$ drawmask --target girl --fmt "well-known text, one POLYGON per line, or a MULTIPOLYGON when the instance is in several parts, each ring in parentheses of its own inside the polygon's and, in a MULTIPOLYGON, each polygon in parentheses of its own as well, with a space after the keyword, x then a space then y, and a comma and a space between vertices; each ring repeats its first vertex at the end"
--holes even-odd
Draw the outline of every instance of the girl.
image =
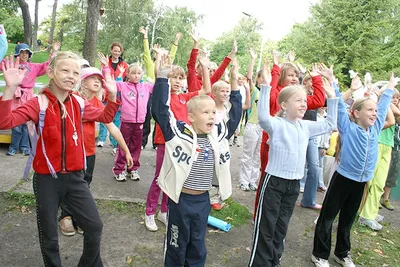
MULTIPOLYGON (((121 97, 121 125, 120 129, 126 143, 133 158, 133 166, 128 166, 126 173, 126 159, 125 154, 119 146, 116 155, 115 164, 113 169, 114 177, 117 181, 126 181, 127 176, 136 181, 141 180, 138 171, 140 165, 139 158, 140 158, 143 130, 143 124, 145 120, 148 100, 153 90, 154 84, 146 83, 147 82, 140 83, 143 73, 141 66, 135 63, 129 66, 127 77, 129 81, 127 82, 115 82, 121 97)), ((103 70, 107 71, 109 69, 107 65, 107 60, 101 52, 98 55, 101 62, 104 65, 103 70)))
POLYGON ((41 131, 33 164, 34 172, 33 185, 37 206, 37 220, 41 250, 45 266, 62 266, 59 252, 57 228, 57 214, 60 203, 63 202, 70 207, 78 224, 84 232, 83 252, 79 262, 78 266, 103 266, 100 256, 100 242, 103 225, 93 197, 85 180, 83 171, 85 164, 83 142, 83 136, 81 124, 82 120, 110 123, 115 115, 119 105, 116 101, 116 88, 110 80, 106 80, 109 90, 109 101, 104 110, 92 106, 89 102, 85 101, 82 118, 80 99, 71 95, 73 89, 76 85, 80 77, 79 57, 71 52, 62 52, 53 57, 48 67, 47 72, 50 79, 49 85, 40 93, 48 99, 48 106, 45 113, 41 112, 38 98, 31 99, 21 106, 12 111, 12 100, 18 86, 24 78, 26 70, 19 70, 19 56, 14 64, 12 57, 2 64, 6 87, 0 102, 0 129, 8 129, 22 124, 31 120, 36 124, 44 120, 44 125, 41 131))
MULTIPOLYGON (((81 85, 77 94, 89 102, 94 107, 103 109, 104 107, 101 101, 101 96, 102 90, 105 85, 103 75, 99 69, 92 67, 81 69, 81 85)), ((84 136, 84 143, 86 159, 86 168, 84 178, 90 187, 93 175, 96 156, 95 154, 96 150, 95 141, 95 121, 85 121, 82 123, 84 136)), ((72 214, 68 206, 66 205, 62 205, 62 210, 60 224, 61 233, 67 236, 71 236, 75 234, 75 230, 73 225, 72 214)), ((126 156, 127 165, 132 167, 132 157, 120 131, 113 123, 105 124, 105 125, 112 136, 114 137, 118 144, 124 152, 126 156)), ((107 77, 108 80, 113 78, 107 77)), ((78 232, 80 232, 80 228, 78 228, 78 232)))
MULTIPOLYGON (((20 66, 27 69, 28 71, 25 76, 21 83, 16 90, 14 95, 12 105, 12 110, 24 104, 34 96, 34 92, 33 89, 35 85, 35 81, 37 77, 46 74, 46 70, 53 55, 51 53, 49 61, 42 63, 31 63, 30 60, 32 56, 33 52, 30 50, 28 45, 24 43, 16 45, 15 49, 14 58, 19 57, 20 66)), ((26 124, 23 124, 16 127, 12 128, 11 143, 7 153, 8 156, 13 156, 21 149, 23 155, 28 156, 30 153, 30 147, 29 142, 28 129, 26 124)), ((56 42, 53 46, 53 53, 57 51, 60 47, 60 43, 56 42)), ((2 68, 0 65, 0 71, 2 68)))
MULTIPOLYGON (((311 258, 317 267, 329 267, 328 257, 330 256, 332 224, 340 210, 334 259, 343 266, 355 266, 350 255, 350 232, 361 202, 366 182, 372 179, 374 168, 376 164, 378 153, 378 136, 384 125, 385 119, 396 82, 392 73, 387 89, 382 94, 378 105, 372 100, 368 98, 362 98, 355 100, 350 110, 350 116, 347 112, 346 105, 341 97, 339 101, 338 128, 340 136, 340 150, 337 170, 334 173, 327 191, 319 218, 316 226, 314 238, 314 246, 311 258)), ((341 96, 331 68, 327 77, 333 85, 336 91, 337 97, 341 96)))
MULTIPOLYGON (((270 79, 266 74, 270 72, 265 70, 262 80, 260 98, 258 105, 259 112, 258 114, 260 126, 269 133, 269 161, 265 172, 265 176, 260 186, 260 197, 255 222, 252 251, 248 266, 279 266, 284 248, 284 242, 289 222, 293 212, 300 188, 299 181, 304 175, 306 152, 309 138, 332 131, 336 126, 337 106, 338 100, 334 98, 334 92, 326 91, 328 98, 328 116, 326 121, 322 122, 303 121, 302 119, 307 108, 307 93, 301 86, 289 86, 283 89, 279 94, 277 103, 279 104, 280 110, 275 118, 269 114, 270 106, 270 86, 268 86, 270 79)), ((314 77, 318 73, 313 73, 314 77)))

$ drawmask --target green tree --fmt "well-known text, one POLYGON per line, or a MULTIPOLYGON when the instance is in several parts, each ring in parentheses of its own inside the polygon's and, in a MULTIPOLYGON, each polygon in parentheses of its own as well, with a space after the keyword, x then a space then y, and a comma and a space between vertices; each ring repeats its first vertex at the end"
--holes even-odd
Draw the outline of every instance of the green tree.
POLYGON ((21 42, 25 41, 24 40, 24 33, 23 20, 18 16, 14 13, 9 13, 8 9, 0 8, 0 17, 2 20, 1 22, 4 26, 6 30, 7 35, 7 39, 14 43, 21 42))

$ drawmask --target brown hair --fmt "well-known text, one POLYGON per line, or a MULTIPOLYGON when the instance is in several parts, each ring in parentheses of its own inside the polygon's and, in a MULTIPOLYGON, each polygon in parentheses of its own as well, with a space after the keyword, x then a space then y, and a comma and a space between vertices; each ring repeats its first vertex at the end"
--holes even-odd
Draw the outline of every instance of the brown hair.
POLYGON ((183 68, 177 65, 172 65, 171 68, 170 72, 168 74, 168 78, 170 78, 176 76, 180 76, 184 79, 186 75, 185 76, 185 72, 183 68))
POLYGON ((124 50, 122 44, 118 42, 113 42, 110 47, 110 51, 111 50, 116 46, 120 48, 122 54, 124 50))
POLYGON ((294 64, 290 63, 283 63, 281 67, 281 69, 278 81, 278 85, 283 86, 284 86, 283 82, 284 83, 289 70, 294 70, 297 76, 299 76, 299 71, 297 67, 294 64))
MULTIPOLYGON (((278 104, 280 105, 284 102, 286 102, 296 93, 300 91, 302 91, 306 93, 307 94, 306 89, 305 91, 304 87, 297 85, 293 85, 295 86, 288 86, 282 89, 279 94, 278 97, 278 104)), ((282 117, 283 113, 283 111, 281 108, 275 116, 282 117)))

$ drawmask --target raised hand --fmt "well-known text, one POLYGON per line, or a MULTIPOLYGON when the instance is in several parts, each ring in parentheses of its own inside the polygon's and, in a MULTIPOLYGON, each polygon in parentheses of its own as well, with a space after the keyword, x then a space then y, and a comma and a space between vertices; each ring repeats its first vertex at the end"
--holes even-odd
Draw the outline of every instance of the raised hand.
POLYGON ((294 51, 292 50, 290 50, 288 56, 290 62, 293 63, 295 60, 296 55, 294 51))
POLYGON ((27 71, 27 68, 20 68, 19 61, 19 57, 17 57, 14 63, 14 58, 15 57, 11 56, 10 57, 6 57, 1 63, 5 82, 7 88, 12 88, 14 89, 18 87, 21 83, 24 78, 27 71))
POLYGON ((355 91, 362 88, 362 83, 360 78, 357 73, 352 79, 350 90, 353 91, 355 91))
POLYGON ((121 77, 124 72, 125 74, 126 69, 123 65, 118 65, 118 67, 121 77))
POLYGON ((273 61, 274 65, 275 65, 279 66, 280 64, 280 53, 278 51, 274 50, 273 53, 273 61))
POLYGON ((53 52, 55 52, 59 50, 61 46, 61 43, 58 41, 56 42, 52 45, 53 52))
POLYGON ((255 52, 251 47, 249 50, 250 56, 252 60, 255 60, 257 56, 255 52))
POLYGON ((208 68, 208 66, 210 62, 208 58, 206 53, 204 51, 200 51, 202 52, 199 52, 199 63, 200 63, 202 67, 208 68))
POLYGON ((101 63, 103 66, 107 66, 108 65, 108 61, 107 57, 105 57, 103 53, 99 52, 98 53, 98 58, 101 63))
POLYGON ((316 63, 312 63, 312 69, 310 73, 311 78, 312 77, 316 77, 316 76, 320 75, 319 68, 318 69, 318 64, 316 63))
POLYGON ((142 26, 140 26, 138 32, 143 34, 144 38, 148 38, 147 37, 148 32, 146 27, 142 26))
POLYGON ((189 33, 192 38, 194 42, 194 43, 198 43, 200 39, 200 35, 199 34, 196 30, 197 29, 191 29, 191 31, 189 33))
POLYGON ((160 61, 160 66, 157 73, 157 77, 163 78, 167 78, 169 73, 171 70, 172 65, 172 61, 170 57, 164 54, 161 58, 160 61))
POLYGON ((177 43, 179 41, 182 36, 182 34, 183 33, 180 32, 176 33, 175 40, 177 43))
POLYGON ((392 71, 391 74, 388 85, 387 86, 388 89, 394 90, 396 85, 397 85, 398 81, 398 80, 399 79, 394 77, 394 73, 392 71))
POLYGON ((261 84, 271 85, 270 84, 272 79, 271 70, 269 66, 270 65, 269 60, 265 60, 265 62, 263 66, 262 73, 261 79, 262 78, 261 84))
POLYGON ((160 54, 164 54, 163 50, 159 44, 153 44, 152 50, 157 54, 162 55, 160 54))
POLYGON ((116 82, 112 76, 110 71, 108 70, 104 72, 104 76, 103 83, 107 90, 108 90, 109 94, 115 96, 117 92, 117 87, 116 82))
POLYGON ((333 65, 329 66, 331 67, 329 69, 324 63, 320 63, 316 66, 318 67, 318 72, 323 76, 329 80, 330 82, 334 82, 335 78, 333 69, 333 65))
POLYGON ((296 64, 299 69, 301 73, 305 74, 307 71, 307 69, 302 66, 298 61, 296 64))

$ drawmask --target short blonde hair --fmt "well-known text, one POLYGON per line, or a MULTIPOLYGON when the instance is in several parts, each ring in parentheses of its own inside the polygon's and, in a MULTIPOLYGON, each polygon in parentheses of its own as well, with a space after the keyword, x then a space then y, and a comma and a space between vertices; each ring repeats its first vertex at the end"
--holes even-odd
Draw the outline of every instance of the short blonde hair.
POLYGON ((208 66, 209 69, 212 70, 217 70, 218 69, 218 65, 214 62, 210 62, 208 66))
POLYGON ((223 81, 219 81, 215 82, 212 86, 212 93, 214 94, 218 91, 224 88, 230 89, 230 86, 227 82, 223 81))
POLYGON ((143 69, 141 65, 138 63, 133 63, 129 65, 128 69, 128 73, 130 73, 130 72, 133 68, 137 68, 141 70, 142 74, 143 73, 143 69))
POLYGON ((188 114, 189 113, 194 113, 200 108, 201 104, 201 102, 206 101, 212 101, 214 104, 214 101, 210 96, 206 95, 198 95, 190 99, 187 103, 188 114))
MULTIPOLYGON (((280 106, 283 102, 287 102, 294 94, 300 91, 302 91, 307 94, 307 92, 305 88, 301 86, 297 85, 292 85, 294 86, 288 86, 282 89, 279 94, 278 99, 278 103, 280 106)), ((283 111, 281 108, 275 116, 282 117, 283 113, 283 111)))

